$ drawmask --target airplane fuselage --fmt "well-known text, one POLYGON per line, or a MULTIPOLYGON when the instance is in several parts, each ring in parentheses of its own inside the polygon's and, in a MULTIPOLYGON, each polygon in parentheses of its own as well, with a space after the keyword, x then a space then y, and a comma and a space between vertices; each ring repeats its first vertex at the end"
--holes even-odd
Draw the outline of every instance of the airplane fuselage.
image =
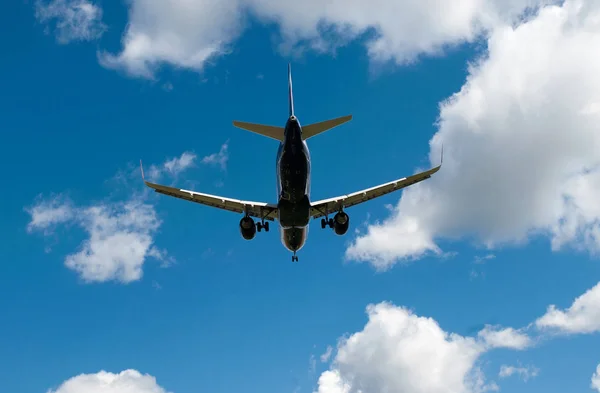
MULTIPOLYGON (((344 209, 403 188, 427 179, 440 169, 441 165, 426 171, 356 192, 331 198, 319 200, 311 203, 310 197, 311 187, 311 159, 306 140, 351 120, 351 115, 301 126, 294 113, 294 104, 292 86, 291 65, 288 64, 288 118, 284 128, 262 124, 234 121, 233 126, 277 140, 279 144, 276 161, 277 194, 277 204, 242 200, 207 194, 148 182, 144 179, 144 183, 158 192, 170 196, 226 210, 244 214, 239 223, 239 229, 242 237, 247 240, 253 240, 257 232, 269 231, 269 222, 278 221, 282 244, 293 253, 292 262, 298 262, 297 252, 303 247, 307 239, 310 219, 321 218, 321 229, 330 228, 337 235, 341 236, 347 233, 350 223, 349 217, 344 209)), ((140 162, 142 178, 144 178, 143 169, 140 162)))
POLYGON ((310 180, 311 164, 309 148, 302 136, 302 128, 297 118, 293 115, 288 118, 285 128, 284 138, 278 149, 276 166, 277 170, 278 214, 278 220, 280 225, 281 241, 288 250, 295 252, 301 249, 307 239, 311 205, 310 200, 310 180))

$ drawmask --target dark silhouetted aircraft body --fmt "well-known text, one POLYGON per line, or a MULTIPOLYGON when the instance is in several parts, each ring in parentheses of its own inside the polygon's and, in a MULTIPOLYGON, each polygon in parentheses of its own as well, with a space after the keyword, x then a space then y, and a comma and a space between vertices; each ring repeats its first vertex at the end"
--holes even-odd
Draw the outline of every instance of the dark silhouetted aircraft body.
POLYGON ((321 218, 321 228, 330 227, 339 235, 344 235, 349 227, 349 217, 344 209, 403 188, 427 179, 440 169, 441 165, 417 174, 353 193, 311 203, 310 194, 311 159, 306 140, 323 132, 340 125, 352 119, 351 115, 337 118, 305 126, 301 126, 294 113, 291 68, 288 64, 288 89, 289 115, 285 127, 280 127, 234 121, 234 126, 274 139, 280 142, 277 154, 276 165, 278 200, 276 204, 238 200, 155 184, 144 180, 145 184, 159 193, 214 207, 239 213, 244 215, 239 223, 241 234, 247 240, 253 239, 258 231, 269 232, 269 221, 279 221, 282 245, 294 253, 291 261, 298 261, 297 252, 306 242, 310 219, 321 218), (255 222, 254 217, 260 221, 255 222))

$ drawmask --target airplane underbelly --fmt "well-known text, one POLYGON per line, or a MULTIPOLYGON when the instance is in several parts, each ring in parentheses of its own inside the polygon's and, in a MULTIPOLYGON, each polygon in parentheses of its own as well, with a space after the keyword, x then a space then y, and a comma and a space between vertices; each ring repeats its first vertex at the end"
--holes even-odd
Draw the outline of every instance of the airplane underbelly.
POLYGON ((309 191, 308 185, 309 169, 309 165, 305 155, 303 154, 285 154, 281 161, 279 170, 280 188, 283 197, 294 203, 300 202, 309 191))
POLYGON ((310 202, 308 196, 305 194, 303 198, 296 202, 292 202, 281 198, 278 203, 278 219, 282 228, 286 229, 296 227, 303 227, 309 225, 310 215, 310 202))

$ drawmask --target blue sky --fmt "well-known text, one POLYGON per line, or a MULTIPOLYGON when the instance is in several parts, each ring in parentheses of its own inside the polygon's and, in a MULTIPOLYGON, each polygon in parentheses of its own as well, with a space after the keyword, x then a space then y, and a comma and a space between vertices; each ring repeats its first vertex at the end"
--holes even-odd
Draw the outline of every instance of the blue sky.
POLYGON ((591 48, 600 43, 599 6, 591 1, 541 2, 528 20, 522 17, 528 1, 465 2, 463 7, 440 12, 441 2, 382 2, 377 9, 358 2, 300 5, 285 1, 170 2, 170 6, 143 0, 95 3, 82 0, 8 3, 0 14, 6 29, 2 62, 2 124, 6 137, 0 149, 4 185, 0 253, 0 378, 3 392, 101 393, 274 392, 362 393, 523 392, 600 392, 600 268, 597 257, 600 246, 598 101, 600 57, 591 48), (444 143, 444 166, 431 180, 348 209, 352 229, 342 238, 312 222, 308 241, 294 265, 274 229, 246 242, 238 232, 239 215, 151 193, 142 183, 138 163, 163 183, 239 199, 275 202, 275 141, 232 127, 232 119, 283 126, 287 113, 287 63, 292 62, 296 113, 303 125, 352 113, 353 121, 308 141, 312 157, 312 200, 332 197, 380 184, 437 164, 444 143))

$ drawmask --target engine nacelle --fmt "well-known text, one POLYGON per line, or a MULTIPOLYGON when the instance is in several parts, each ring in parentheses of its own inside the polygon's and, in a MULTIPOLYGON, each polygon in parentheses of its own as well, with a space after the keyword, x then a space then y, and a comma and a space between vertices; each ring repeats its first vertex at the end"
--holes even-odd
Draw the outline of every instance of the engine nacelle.
POLYGON ((256 225, 253 219, 249 217, 243 217, 240 221, 240 231, 243 238, 247 240, 251 240, 255 237, 256 233, 257 230, 256 225))
POLYGON ((347 231, 349 227, 349 215, 344 212, 337 212, 333 219, 334 229, 334 230, 337 235, 344 235, 347 231))

